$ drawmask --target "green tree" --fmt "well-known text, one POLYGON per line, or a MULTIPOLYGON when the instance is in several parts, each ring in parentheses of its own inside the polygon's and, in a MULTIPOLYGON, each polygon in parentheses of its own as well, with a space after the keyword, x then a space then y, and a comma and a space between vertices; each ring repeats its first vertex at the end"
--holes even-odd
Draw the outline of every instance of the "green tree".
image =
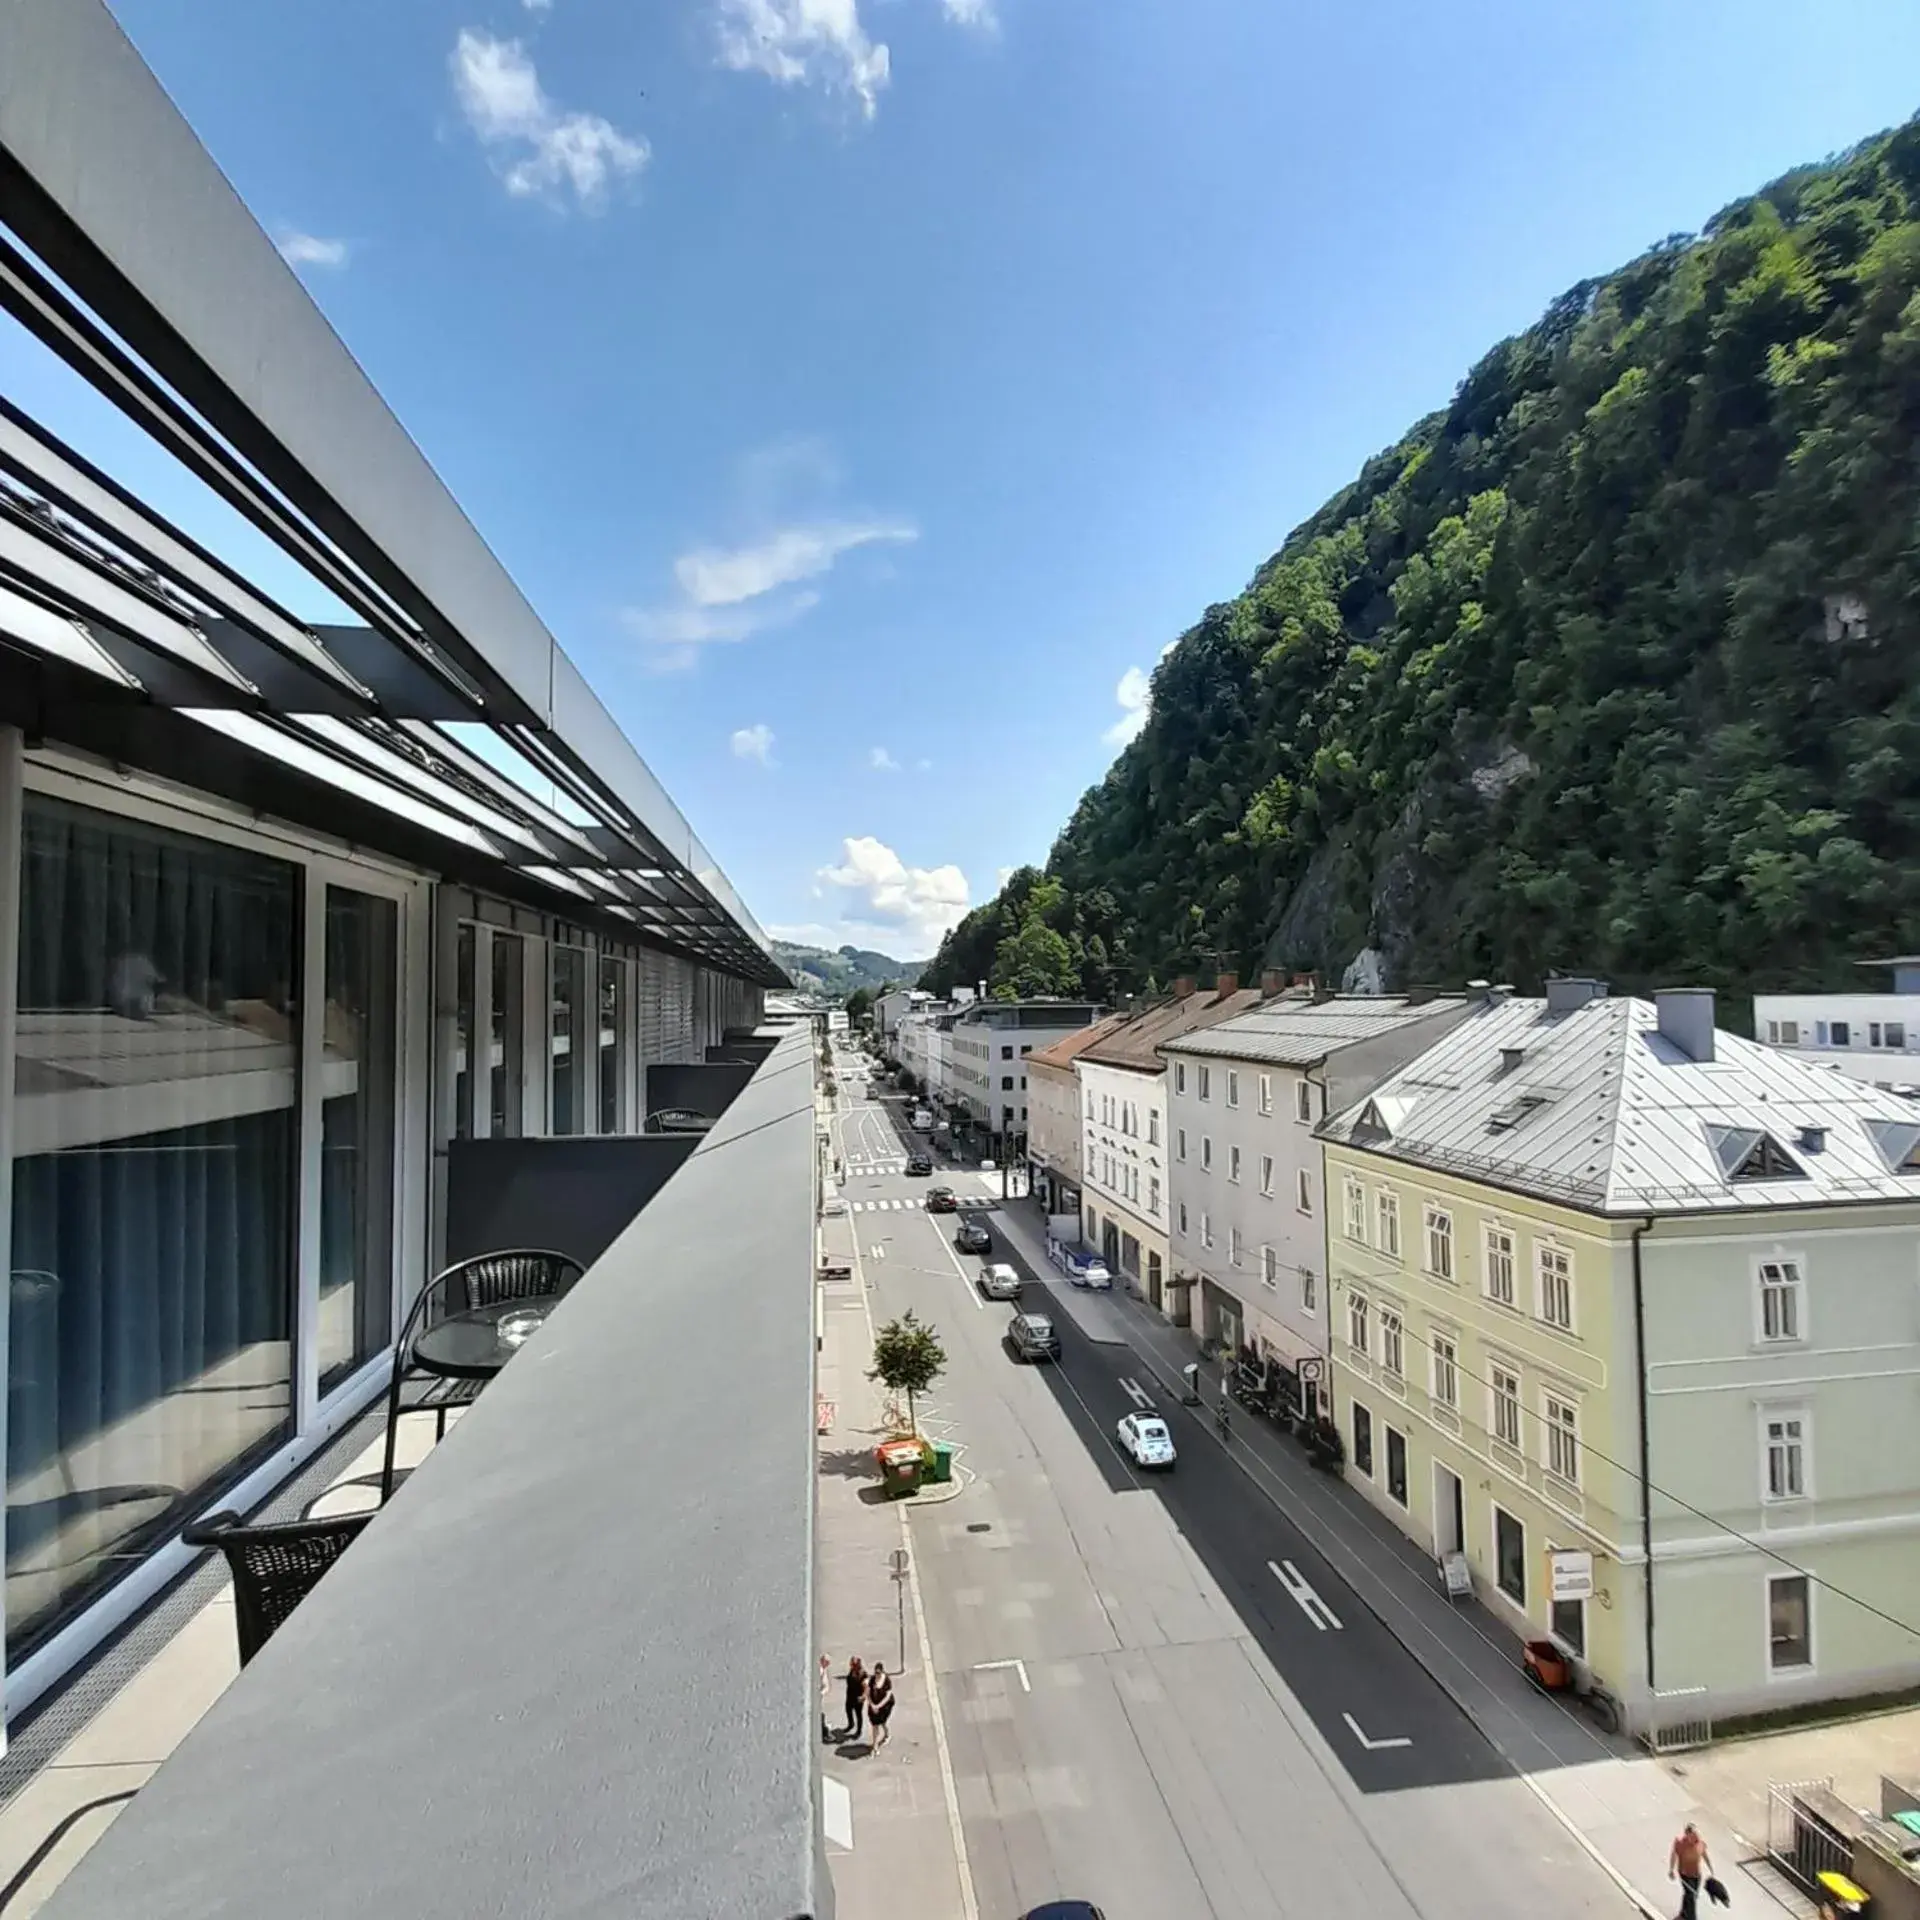
POLYGON ((916 1396, 928 1391, 946 1369, 946 1352, 935 1330, 909 1309, 901 1316, 880 1327, 874 1336, 873 1365, 866 1376, 894 1392, 907 1395, 909 1431, 917 1433, 916 1396))
POLYGON ((1017 933, 1000 942, 989 977, 994 998, 1010 1000, 1071 995, 1078 990, 1079 969, 1067 940, 1044 921, 1038 911, 1031 913, 1017 933))
POLYGON ((863 1024, 868 1020, 876 995, 873 989, 861 986, 848 995, 844 1004, 850 1027, 863 1024))

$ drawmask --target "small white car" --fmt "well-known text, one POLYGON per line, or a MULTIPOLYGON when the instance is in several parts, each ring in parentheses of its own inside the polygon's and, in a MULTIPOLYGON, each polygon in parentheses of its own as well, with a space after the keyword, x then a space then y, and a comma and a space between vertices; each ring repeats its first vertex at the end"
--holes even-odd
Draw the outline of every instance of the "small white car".
POLYGON ((1001 1262, 983 1263, 979 1271, 977 1283, 980 1291, 986 1298, 1012 1300, 1021 1297, 1023 1283, 1019 1272, 1009 1264, 1001 1262))
POLYGON ((1102 1260, 1095 1259, 1086 1262, 1076 1279, 1077 1284, 1093 1290, 1110 1290, 1112 1285, 1111 1272, 1102 1260))
POLYGON ((1123 1416, 1117 1424, 1117 1432, 1121 1445, 1135 1465, 1142 1468, 1171 1468, 1175 1464, 1176 1451, 1166 1423, 1158 1415, 1147 1412, 1135 1412, 1123 1416))
POLYGON ((847 1204, 844 1198, 838 1194, 832 1194, 823 1201, 822 1215, 829 1218, 846 1216, 847 1204))

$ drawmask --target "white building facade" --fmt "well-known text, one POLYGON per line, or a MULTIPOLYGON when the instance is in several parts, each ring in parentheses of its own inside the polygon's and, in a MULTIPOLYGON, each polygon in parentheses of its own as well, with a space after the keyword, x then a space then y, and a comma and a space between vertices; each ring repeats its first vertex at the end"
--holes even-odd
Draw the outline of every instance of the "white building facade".
POLYGON ((1787 993, 1754 996, 1754 1035, 1763 1044, 1782 1048, 1811 1063, 1832 1068, 1885 1090, 1920 1094, 1920 955, 1867 964, 1887 971, 1892 991, 1872 993, 1787 993))
POLYGON ((1177 1266, 1197 1277, 1201 1336, 1296 1368, 1301 1359, 1327 1353, 1327 1198, 1318 1123, 1411 1059, 1462 1017, 1468 1004, 1458 996, 1425 998, 1290 995, 1166 1043, 1171 1133, 1172 1252, 1177 1266))
POLYGON ((954 1016, 946 1038, 949 1099, 962 1107, 973 1124, 997 1139, 1023 1143, 1029 1127, 1027 1062, 1030 1055, 1076 1035, 1101 1016, 1097 1003, 1049 1001, 1005 1002, 978 1000, 954 1016))

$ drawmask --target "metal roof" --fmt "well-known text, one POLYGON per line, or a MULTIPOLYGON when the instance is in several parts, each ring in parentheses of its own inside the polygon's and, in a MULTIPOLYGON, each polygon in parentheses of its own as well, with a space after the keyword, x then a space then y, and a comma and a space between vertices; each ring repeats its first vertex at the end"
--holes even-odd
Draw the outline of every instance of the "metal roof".
POLYGON ((767 938, 660 783, 501 567, 98 0, 12 0, 0 9, 0 307, 124 413, 183 471, 252 522, 358 621, 330 626, 303 620, 20 410, 0 400, 0 708, 36 735, 173 778, 213 732, 225 745, 206 759, 206 785, 251 803, 304 782, 303 819, 333 794, 351 799, 353 827, 429 863, 444 848, 466 878, 522 892, 575 918, 642 938, 762 985, 787 985, 767 938))
POLYGON ((1598 1213, 1624 1215, 1741 1211, 1920 1197, 1920 1172, 1899 1170, 1912 1151, 1904 1130, 1920 1118, 1910 1102, 1829 1069, 1725 1032, 1715 1033, 1712 1060, 1694 1060, 1658 1031, 1657 1006, 1645 1000, 1597 998, 1566 1013, 1550 1014, 1543 999, 1508 999, 1479 1008, 1367 1097, 1321 1123, 1320 1137, 1407 1162, 1598 1213), (1744 1156, 1728 1149, 1729 1135, 1771 1140, 1785 1177, 1740 1178, 1729 1172, 1744 1156))
POLYGON ((1249 1012, 1161 1044, 1163 1052, 1235 1059, 1256 1063, 1304 1067, 1318 1065, 1337 1050, 1460 1008, 1461 996, 1434 996, 1417 1002, 1403 997, 1339 996, 1321 1001, 1283 996, 1249 1012))
POLYGON ((1209 989, 1159 1002, 1135 1014, 1112 1033, 1092 1045, 1079 1056, 1088 1063, 1154 1074, 1163 1070, 1158 1049, 1169 1039, 1258 1006, 1262 996, 1258 989, 1239 989, 1224 995, 1209 989))

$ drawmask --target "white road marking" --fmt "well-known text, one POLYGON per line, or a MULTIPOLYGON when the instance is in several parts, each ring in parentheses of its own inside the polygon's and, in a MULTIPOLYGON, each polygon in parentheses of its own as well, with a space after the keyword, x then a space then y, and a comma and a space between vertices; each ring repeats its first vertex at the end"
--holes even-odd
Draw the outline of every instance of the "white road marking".
POLYGON ((1269 1569, 1318 1630, 1341 1629, 1342 1622, 1299 1572, 1291 1561, 1279 1563, 1269 1561, 1269 1569))
POLYGON ((1015 1672, 1023 1691, 1031 1693, 1031 1687, 1023 1660, 1016 1658, 975 1663, 973 1670, 978 1671, 1011 1669, 1015 1672))
POLYGON ((877 1261, 886 1259, 886 1251, 884 1246, 880 1244, 874 1244, 868 1248, 869 1257, 877 1261))
POLYGON ((822 1826, 825 1837, 830 1841, 850 1851, 854 1848, 851 1790, 843 1783, 828 1775, 822 1775, 822 1826))
POLYGON ((1363 1748, 1369 1751, 1377 1751, 1410 1747, 1412 1743, 1410 1737, 1401 1736, 1395 1737, 1371 1738, 1366 1735, 1350 1713, 1343 1712, 1342 1717, 1363 1748))
POLYGON ((1138 1408, 1144 1410, 1149 1409, 1152 1404, 1150 1396, 1131 1377, 1122 1377, 1118 1383, 1138 1408))

